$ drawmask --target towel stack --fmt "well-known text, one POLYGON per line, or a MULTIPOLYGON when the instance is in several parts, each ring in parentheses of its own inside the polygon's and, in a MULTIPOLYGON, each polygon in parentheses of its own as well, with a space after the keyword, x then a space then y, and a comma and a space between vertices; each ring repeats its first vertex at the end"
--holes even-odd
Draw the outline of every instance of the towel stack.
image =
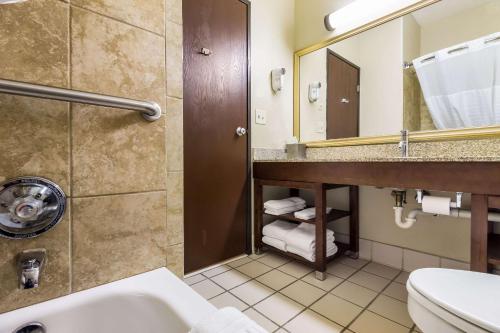
MULTIPOLYGON (((316 258, 316 245, 315 226, 314 224, 302 223, 299 225, 286 221, 278 220, 266 225, 263 229, 263 236, 262 240, 264 243, 284 251, 296 254, 310 261, 314 262, 316 258)), ((327 229, 327 256, 334 255, 338 249, 334 242, 334 232, 327 229)))
MULTIPOLYGON (((312 219, 316 217, 316 209, 315 207, 311 207, 300 211, 295 212, 294 215, 295 217, 300 219, 307 220, 312 219)), ((326 213, 329 214, 332 210, 331 206, 326 208, 326 213)))
POLYGON ((286 199, 278 200, 270 200, 264 203, 265 213, 273 215, 281 215, 293 212, 304 209, 306 206, 305 200, 299 197, 291 197, 286 199))

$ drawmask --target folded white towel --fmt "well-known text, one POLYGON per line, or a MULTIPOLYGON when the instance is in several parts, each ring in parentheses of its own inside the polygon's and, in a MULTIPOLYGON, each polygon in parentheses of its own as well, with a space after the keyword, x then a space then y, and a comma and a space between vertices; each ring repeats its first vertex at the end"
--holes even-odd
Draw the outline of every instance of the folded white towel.
MULTIPOLYGON (((296 254, 312 262, 314 262, 316 258, 315 250, 311 252, 309 251, 305 251, 301 250, 289 245, 287 245, 287 250, 288 252, 296 254)), ((332 242, 333 243, 328 243, 327 248, 327 257, 334 255, 338 250, 337 246, 332 242)))
POLYGON ((277 220, 273 222, 264 226, 263 229, 263 235, 266 236, 280 240, 284 242, 285 242, 286 237, 289 232, 297 227, 297 224, 281 220, 277 220))
POLYGON ((270 200, 265 202, 264 204, 264 208, 269 209, 277 209, 277 210, 291 207, 299 205, 304 205, 305 207, 305 200, 301 198, 297 197, 290 197, 292 198, 288 198, 279 200, 270 200))
POLYGON ((291 213, 302 209, 306 207, 304 206, 306 205, 300 204, 297 205, 279 209, 269 208, 265 209, 265 213, 267 214, 276 215, 281 215, 291 213))
MULTIPOLYGON (((315 224, 301 223, 300 225, 289 232, 284 240, 287 245, 287 250, 289 246, 291 246, 302 251, 306 253, 310 252, 314 252, 315 247, 316 243, 315 228, 315 224)), ((334 241, 334 232, 328 228, 326 232, 327 244, 334 241)))
POLYGON ((268 332, 244 314, 236 309, 231 307, 226 307, 213 313, 209 316, 198 323, 190 330, 190 333, 266 333, 268 332))
POLYGON ((265 236, 262 238, 262 242, 273 247, 283 251, 286 251, 286 243, 283 241, 276 238, 268 237, 269 236, 265 236))
MULTIPOLYGON (((297 218, 303 219, 307 220, 312 219, 316 217, 316 209, 315 207, 311 207, 294 213, 294 216, 297 218)), ((326 213, 329 214, 332 210, 331 206, 326 208, 326 213)))

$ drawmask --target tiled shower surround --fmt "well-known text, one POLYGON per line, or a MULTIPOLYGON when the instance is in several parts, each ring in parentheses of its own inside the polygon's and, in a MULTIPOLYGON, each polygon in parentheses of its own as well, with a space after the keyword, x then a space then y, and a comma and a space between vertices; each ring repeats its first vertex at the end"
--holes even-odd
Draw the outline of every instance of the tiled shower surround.
POLYGON ((167 265, 180 276, 183 272, 182 53, 182 0, 129 0, 125 1, 103 0, 37 0, 2 7, 0 11, 0 78, 155 101, 162 106, 166 116, 153 123, 147 122, 136 112, 55 101, 44 100, 0 94, 0 146, 2 150, 0 162, 0 181, 19 176, 36 176, 48 178, 60 185, 68 196, 68 208, 63 221, 44 235, 30 240, 0 240, 0 313, 102 284, 167 265), (48 260, 38 289, 20 291, 14 258, 21 250, 47 248, 48 260))

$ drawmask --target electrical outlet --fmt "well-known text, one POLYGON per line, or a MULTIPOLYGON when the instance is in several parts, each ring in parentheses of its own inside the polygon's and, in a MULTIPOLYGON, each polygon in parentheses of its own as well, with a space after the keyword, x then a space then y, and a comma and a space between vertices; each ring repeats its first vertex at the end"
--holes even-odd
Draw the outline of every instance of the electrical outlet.
POLYGON ((266 110, 258 109, 256 109, 255 116, 255 123, 258 124, 265 125, 267 121, 266 110))

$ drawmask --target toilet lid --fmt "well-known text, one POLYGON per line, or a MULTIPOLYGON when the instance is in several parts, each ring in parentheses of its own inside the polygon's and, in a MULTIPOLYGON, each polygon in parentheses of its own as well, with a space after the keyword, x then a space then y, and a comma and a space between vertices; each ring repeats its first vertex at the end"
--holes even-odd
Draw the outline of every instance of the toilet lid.
POLYGON ((429 300, 461 318, 470 322, 487 330, 496 332, 500 331, 500 276, 482 273, 449 269, 429 268, 417 270, 411 273, 408 282, 417 291, 422 295, 429 300))

